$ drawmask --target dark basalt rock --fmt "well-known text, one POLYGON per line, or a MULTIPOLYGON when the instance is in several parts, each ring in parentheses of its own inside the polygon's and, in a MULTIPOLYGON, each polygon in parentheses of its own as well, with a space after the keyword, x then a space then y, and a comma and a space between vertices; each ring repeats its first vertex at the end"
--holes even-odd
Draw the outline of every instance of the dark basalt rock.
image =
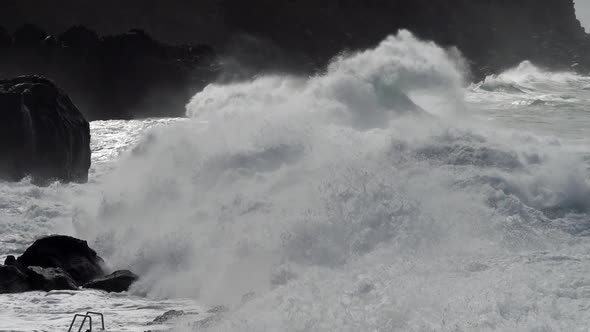
POLYGON ((36 241, 17 259, 13 256, 8 256, 5 260, 4 265, 0 265, 0 294, 9 293, 16 293, 29 291, 78 290, 80 284, 87 288, 100 289, 109 292, 120 292, 127 291, 132 283, 138 280, 138 276, 127 270, 117 271, 105 277, 102 267, 104 261, 88 245, 86 241, 67 236, 56 235, 43 238, 36 241))
POLYGON ((63 46, 78 49, 92 49, 97 47, 100 41, 99 37, 95 32, 91 30, 86 27, 80 25, 76 25, 68 29, 58 37, 59 41, 63 46))
POLYGON ((8 47, 12 45, 12 38, 10 34, 6 31, 4 27, 0 26, 0 48, 3 48, 8 47))
POLYGON ((11 293, 18 293, 33 290, 33 288, 26 273, 21 270, 16 266, 0 266, 0 294, 11 293))
POLYGON ((78 286, 71 276, 62 269, 60 268, 43 268, 36 266, 28 267, 28 276, 33 289, 38 290, 50 291, 53 290, 77 290, 78 286))
POLYGON ((94 31, 79 25, 69 28, 56 39, 34 26, 29 25, 18 30, 17 43, 0 53, 0 75, 15 76, 33 74, 49 77, 60 85, 76 102, 88 120, 107 119, 122 119, 159 116, 184 116, 185 106, 193 95, 211 81, 217 72, 212 65, 215 57, 212 47, 207 45, 190 45, 172 46, 159 42, 142 30, 134 29, 126 33, 99 37, 94 31))
POLYGON ((36 25, 32 24, 26 24, 21 27, 15 31, 14 36, 14 44, 19 47, 30 47, 41 46, 42 42, 45 40, 48 35, 43 29, 36 25))
POLYGON ((50 80, 36 76, 25 76, 7 80, 0 80, 0 178, 11 180, 19 180, 29 174, 39 185, 55 179, 63 181, 86 182, 91 161, 89 124, 67 95, 50 80))
POLYGON ((127 270, 120 270, 122 271, 117 271, 109 275, 93 280, 90 282, 85 284, 84 287, 87 288, 103 290, 109 292, 118 292, 116 293, 127 291, 132 284, 138 280, 138 276, 131 272, 127 270))
POLYGON ((67 236, 50 236, 38 240, 30 247, 16 261, 25 267, 38 266, 44 268, 60 268, 72 277, 73 281, 78 284, 84 284, 96 278, 104 276, 104 272, 102 266, 105 262, 97 255, 95 251, 88 247, 87 242, 67 236))
POLYGON ((10 255, 5 259, 4 265, 8 266, 12 266, 17 264, 17 261, 15 257, 16 256, 10 255))

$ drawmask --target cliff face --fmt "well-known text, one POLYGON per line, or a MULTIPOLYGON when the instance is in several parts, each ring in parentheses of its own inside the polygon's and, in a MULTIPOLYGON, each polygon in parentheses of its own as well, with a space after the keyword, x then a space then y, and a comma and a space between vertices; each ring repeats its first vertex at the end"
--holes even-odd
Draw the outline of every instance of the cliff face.
POLYGON ((344 48, 355 49, 374 45, 385 36, 402 28, 409 29, 420 37, 432 40, 445 46, 457 46, 471 62, 476 76, 500 70, 526 59, 553 67, 567 67, 580 62, 588 63, 583 51, 588 44, 588 39, 580 23, 576 18, 573 0, 416 0, 409 1, 381 0, 336 0, 322 1, 320 6, 313 0, 278 1, 274 0, 262 1, 264 10, 240 0, 225 0, 224 11, 231 31, 242 30, 257 35, 265 36, 286 49, 302 52, 321 62, 344 48))
POLYGON ((83 24, 102 33, 117 33, 134 28, 144 29, 157 39, 172 43, 200 42, 212 44, 217 48, 225 45, 236 34, 244 32, 269 40, 288 52, 314 65, 320 65, 341 50, 362 48, 376 44, 379 40, 401 28, 409 29, 421 37, 433 40, 445 46, 457 45, 473 63, 476 76, 512 65, 525 59, 551 66, 567 67, 575 63, 589 64, 584 51, 588 49, 588 39, 575 14, 574 0, 300 0, 170 0, 166 1, 150 0, 57 0, 49 2, 40 2, 36 0, 4 0, 0 12, 0 21, 12 29, 25 22, 35 23, 56 34, 75 24, 83 24))

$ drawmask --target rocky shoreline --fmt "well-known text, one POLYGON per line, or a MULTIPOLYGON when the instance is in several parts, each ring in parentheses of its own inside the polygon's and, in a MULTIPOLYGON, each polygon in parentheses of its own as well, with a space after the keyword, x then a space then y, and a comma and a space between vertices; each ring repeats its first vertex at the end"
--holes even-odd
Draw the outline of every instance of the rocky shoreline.
POLYGON ((0 29, 0 78, 24 74, 41 74, 53 79, 71 95, 88 120, 140 118, 154 116, 183 116, 186 104, 193 95, 209 83, 242 71, 249 75, 271 70, 311 74, 323 70, 328 62, 340 53, 373 47, 387 36, 403 29, 408 29, 420 38, 433 41, 447 48, 455 47, 465 56, 471 81, 479 81, 489 74, 496 74, 527 60, 548 69, 590 72, 590 38, 576 17, 574 0, 517 0, 506 2, 479 0, 434 1, 430 0, 335 0, 323 1, 321 5, 312 0, 292 1, 288 0, 266 1, 211 0, 195 2, 173 0, 164 2, 107 0, 91 4, 70 0, 57 0, 50 5, 60 7, 59 20, 36 1, 24 0, 13 4, 0 13, 0 20, 6 27, 0 29), (37 24, 18 25, 18 20, 37 24), (85 21, 90 22, 85 26, 75 25, 85 21), (174 20, 167 17, 174 12, 174 20))
POLYGON ((209 45, 199 44, 172 46, 156 41, 144 31, 136 29, 117 35, 100 36, 95 32, 83 26, 74 26, 55 36, 49 34, 39 26, 27 24, 17 29, 11 34, 0 26, 0 78, 27 75, 38 75, 50 78, 66 91, 88 120, 123 119, 163 116, 171 117, 184 115, 186 103, 195 92, 200 90, 216 76, 215 62, 215 51, 209 45))

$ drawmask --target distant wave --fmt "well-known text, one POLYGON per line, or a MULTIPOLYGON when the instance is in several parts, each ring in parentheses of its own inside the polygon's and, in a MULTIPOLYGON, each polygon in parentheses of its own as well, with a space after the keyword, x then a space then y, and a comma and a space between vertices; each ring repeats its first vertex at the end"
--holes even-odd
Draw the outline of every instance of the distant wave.
POLYGON ((587 89, 590 85, 590 77, 585 77, 573 72, 564 71, 559 72, 544 70, 536 66, 532 63, 528 61, 524 61, 519 65, 500 74, 487 76, 483 81, 471 84, 467 90, 490 102, 505 100, 511 100, 515 103, 514 98, 522 100, 522 103, 532 106, 536 106, 548 104, 560 104, 573 102, 577 102, 573 96, 577 90, 582 90, 587 89))

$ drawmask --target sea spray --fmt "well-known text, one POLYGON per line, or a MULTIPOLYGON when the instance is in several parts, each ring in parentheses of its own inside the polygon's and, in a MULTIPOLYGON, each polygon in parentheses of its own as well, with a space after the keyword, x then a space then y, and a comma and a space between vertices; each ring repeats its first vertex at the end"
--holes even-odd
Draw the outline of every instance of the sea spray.
POLYGON ((189 120, 151 131, 90 193, 78 199, 75 221, 77 235, 88 239, 115 266, 129 266, 143 276, 134 291, 152 297, 192 297, 208 304, 226 304, 233 309, 210 329, 247 331, 422 330, 459 326, 480 330, 501 322, 531 321, 532 327, 539 314, 526 314, 536 307, 549 308, 543 303, 521 301, 538 295, 528 282, 521 254, 563 246, 576 232, 562 218, 572 214, 587 216, 590 187, 582 160, 540 140, 465 121, 463 77, 456 55, 402 31, 373 49, 336 58, 324 73, 315 77, 267 76, 229 85, 211 85, 195 96, 188 106, 189 120))

